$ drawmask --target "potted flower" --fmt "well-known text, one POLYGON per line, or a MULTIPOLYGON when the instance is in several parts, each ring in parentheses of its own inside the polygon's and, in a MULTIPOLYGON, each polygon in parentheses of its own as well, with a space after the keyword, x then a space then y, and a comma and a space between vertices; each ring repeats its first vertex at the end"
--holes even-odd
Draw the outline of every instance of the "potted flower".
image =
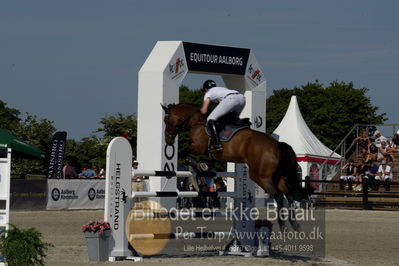
POLYGON ((108 239, 111 234, 110 225, 107 221, 94 221, 90 220, 86 224, 82 226, 82 231, 85 235, 88 251, 90 261, 104 261, 108 260, 108 239))

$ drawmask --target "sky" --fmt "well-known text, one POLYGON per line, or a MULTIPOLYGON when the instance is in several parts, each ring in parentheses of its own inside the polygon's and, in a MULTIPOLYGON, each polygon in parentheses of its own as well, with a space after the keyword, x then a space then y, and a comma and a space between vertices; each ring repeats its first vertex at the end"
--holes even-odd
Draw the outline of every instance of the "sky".
MULTIPOLYGON (((385 123, 399 123, 397 108, 399 96, 399 30, 399 1, 352 0, 320 1, 280 1, 255 0, 251 1, 178 1, 88 0, 48 1, 34 0, 1 0, 0 5, 0 100, 5 101, 7 106, 53 121, 57 129, 68 132, 68 138, 80 139, 88 136, 99 127, 100 118, 118 113, 132 114, 137 112, 137 94, 138 72, 157 41, 177 40, 249 48, 253 50, 267 80, 267 96, 273 95, 273 90, 284 88, 290 89, 317 80, 327 86, 332 81, 353 82, 355 88, 367 88, 371 103, 379 108, 378 113, 385 112, 389 120, 385 123)), ((207 76, 190 73, 182 83, 193 89, 199 88, 207 76)))

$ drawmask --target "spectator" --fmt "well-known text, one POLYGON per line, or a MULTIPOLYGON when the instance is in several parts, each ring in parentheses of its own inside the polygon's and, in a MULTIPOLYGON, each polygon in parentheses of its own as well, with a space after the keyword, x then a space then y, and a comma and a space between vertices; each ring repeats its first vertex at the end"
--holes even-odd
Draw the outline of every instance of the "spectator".
POLYGON ((391 168, 384 159, 382 162, 381 160, 381 164, 379 167, 376 178, 377 179, 379 183, 378 186, 380 185, 380 182, 384 182, 386 192, 390 190, 390 182, 391 182, 393 178, 392 175, 391 168))
POLYGON ((80 178, 84 178, 89 179, 98 177, 97 176, 97 174, 95 170, 97 169, 96 166, 91 166, 93 167, 86 169, 88 168, 83 168, 87 170, 82 171, 81 175, 80 173, 79 176, 80 178))
POLYGON ((369 182, 369 186, 368 190, 377 190, 376 183, 376 177, 378 172, 379 166, 373 162, 371 161, 367 161, 368 170, 365 175, 364 178, 368 178, 369 182))
MULTIPOLYGON (((134 174, 134 171, 138 170, 138 167, 139 163, 137 160, 133 160, 132 165, 132 179, 131 177, 132 182, 131 187, 133 192, 140 192, 144 191, 144 181, 143 183, 144 178, 143 176, 139 176, 134 174)), ((140 198, 134 198, 135 202, 139 202, 140 200, 140 198)))
POLYGON ((103 167, 99 172, 98 174, 98 178, 105 178, 105 170, 103 167))
POLYGON ((362 189, 362 183, 363 179, 366 175, 369 169, 369 165, 362 161, 358 167, 357 166, 357 171, 355 180, 354 180, 357 184, 354 185, 354 190, 357 191, 361 191, 362 189))
MULTIPOLYGON (((353 181, 355 178, 357 174, 357 168, 354 164, 354 162, 353 160, 349 160, 342 169, 344 171, 346 171, 346 175, 344 175, 340 176, 340 180, 341 188, 342 189, 344 181, 353 181)), ((348 184, 347 186, 346 184, 345 188, 349 188, 348 184)), ((350 189, 352 189, 351 187, 350 189)))
POLYGON ((70 161, 67 161, 67 162, 63 168, 63 171, 62 169, 64 179, 71 179, 78 178, 78 174, 77 174, 75 169, 70 161))
POLYGON ((81 178, 85 178, 84 174, 87 169, 86 167, 83 167, 81 171, 82 172, 78 174, 78 177, 81 178))
MULTIPOLYGON (((311 164, 309 172, 309 177, 311 181, 315 181, 320 180, 320 172, 318 164, 314 163, 311 164)), ((316 192, 320 191, 320 183, 318 182, 311 182, 310 185, 312 189, 316 192)))
POLYGON ((92 165, 91 170, 93 170, 95 173, 95 177, 98 177, 98 170, 96 166, 94 165, 92 165))
POLYGON ((386 141, 381 141, 380 145, 382 145, 378 148, 377 159, 379 161, 384 161, 389 160, 393 161, 394 159, 394 157, 389 147, 387 147, 386 141))
POLYGON ((357 142, 359 146, 359 150, 362 156, 362 159, 365 160, 367 156, 368 148, 371 143, 371 142, 366 131, 364 130, 362 130, 360 136, 359 136, 353 140, 352 145, 356 144, 357 142))
POLYGON ((395 150, 399 150, 399 135, 397 132, 393 137, 391 143, 392 144, 391 148, 395 150))
POLYGON ((382 140, 383 141, 387 142, 387 138, 381 135, 380 131, 377 130, 374 132, 375 140, 374 142, 376 146, 378 149, 381 145, 382 140))
POLYGON ((367 154, 366 161, 376 161, 377 159, 378 149, 374 143, 371 143, 369 146, 367 154))

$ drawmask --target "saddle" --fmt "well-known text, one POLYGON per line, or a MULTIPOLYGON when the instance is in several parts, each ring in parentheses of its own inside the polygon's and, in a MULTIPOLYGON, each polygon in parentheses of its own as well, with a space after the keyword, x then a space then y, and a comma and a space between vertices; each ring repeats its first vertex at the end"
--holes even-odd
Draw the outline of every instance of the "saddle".
MULTIPOLYGON (((217 121, 217 126, 216 124, 218 134, 219 136, 219 140, 222 142, 226 142, 230 140, 236 133, 243 129, 249 128, 250 127, 252 123, 251 123, 249 118, 245 118, 241 119, 235 116, 235 115, 231 113, 224 116, 217 121)), ((211 135, 207 128, 205 127, 206 132, 209 137, 211 137, 211 135)))

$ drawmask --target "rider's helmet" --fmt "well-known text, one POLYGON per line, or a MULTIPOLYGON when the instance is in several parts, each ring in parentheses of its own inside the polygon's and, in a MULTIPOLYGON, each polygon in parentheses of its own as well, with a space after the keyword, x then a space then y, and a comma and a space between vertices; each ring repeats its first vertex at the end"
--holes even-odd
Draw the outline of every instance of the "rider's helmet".
POLYGON ((202 90, 204 92, 205 92, 209 89, 215 87, 216 87, 216 85, 215 81, 211 80, 207 80, 203 83, 202 90))

